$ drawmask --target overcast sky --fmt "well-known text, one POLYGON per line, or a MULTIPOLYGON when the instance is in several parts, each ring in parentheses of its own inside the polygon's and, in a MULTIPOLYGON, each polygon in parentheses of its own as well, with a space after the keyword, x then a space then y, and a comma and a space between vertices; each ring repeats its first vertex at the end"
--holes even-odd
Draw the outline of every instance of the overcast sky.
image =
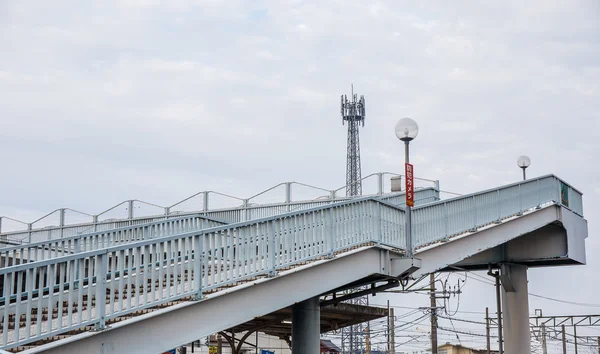
MULTIPOLYGON (((338 96, 349 93, 352 82, 357 93, 365 95, 367 106, 366 126, 361 130, 362 176, 377 171, 401 171, 402 147, 393 134, 394 123, 401 117, 410 116, 420 124, 420 134, 411 146, 416 176, 440 180, 442 189, 466 194, 520 180, 516 158, 523 153, 531 157, 530 177, 554 173, 584 192, 584 208, 591 235, 587 241, 588 266, 530 270, 530 293, 599 306, 577 306, 530 297, 530 309, 543 308, 545 314, 600 313, 598 277, 600 178, 600 3, 595 0, 565 0, 480 2, 476 1, 274 1, 210 0, 36 1, 0 1, 0 144, 3 170, 0 174, 0 214, 31 221, 56 208, 65 206, 95 214, 121 201, 134 198, 167 205, 203 189, 247 197, 280 182, 294 180, 333 189, 345 183, 346 127, 341 125, 338 96)), ((480 312, 495 306, 494 288, 469 277, 458 310, 480 312)), ((390 299, 398 306, 415 307, 429 305, 426 296, 397 296, 390 299)), ((405 350, 428 347, 424 338, 398 349, 405 350)), ((471 328, 482 333, 483 327, 455 321, 455 328, 471 328)), ((462 342, 483 345, 480 339, 463 335, 462 342)), ((458 312, 457 317, 482 319, 483 315, 458 312)), ((385 304, 385 296, 377 296, 372 302, 385 304)), ((457 342, 453 334, 442 338, 457 342)))

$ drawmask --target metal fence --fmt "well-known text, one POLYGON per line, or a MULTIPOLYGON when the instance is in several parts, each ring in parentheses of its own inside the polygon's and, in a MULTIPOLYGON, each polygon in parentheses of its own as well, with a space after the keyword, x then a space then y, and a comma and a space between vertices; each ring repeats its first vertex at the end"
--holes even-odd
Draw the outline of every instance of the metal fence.
MULTIPOLYGON (((0 347, 6 349, 90 325, 101 329, 118 317, 169 302, 184 299, 200 299, 204 293, 216 291, 225 286, 264 276, 274 275, 277 271, 349 250, 361 245, 380 244, 402 249, 406 247, 404 208, 371 197, 351 200, 271 217, 155 238, 8 267, 0 269, 2 332, 0 347), (39 316, 44 313, 57 315, 39 316)), ((535 179, 445 201, 426 204, 414 209, 414 243, 417 247, 458 234, 550 204, 562 204, 582 216, 581 193, 553 175, 535 179)))
MULTIPOLYGON (((212 218, 229 222, 238 222, 275 215, 296 210, 300 210, 350 199, 344 195, 345 186, 332 190, 297 182, 284 182, 276 185, 248 198, 242 198, 214 191, 205 191, 194 194, 169 206, 164 206, 140 200, 127 200, 117 204, 97 214, 93 214, 69 208, 57 209, 31 222, 26 222, 5 216, 0 216, 0 241, 15 243, 28 243, 44 240, 56 239, 156 221, 184 215, 200 214, 212 218), (8 231, 9 224, 20 225, 18 229, 8 231), (268 198, 276 200, 273 202, 264 202, 268 198), (145 210, 144 215, 138 215, 141 209, 145 210), (115 217, 114 213, 126 214, 115 217), (297 194, 296 201, 292 197, 297 194)), ((400 175, 387 172, 378 172, 362 178, 363 182, 374 182, 370 191, 366 186, 364 195, 385 195, 386 177, 400 175)), ((439 189, 439 182, 431 180, 416 178, 421 188, 433 190, 439 189)))
POLYGON ((0 248, 0 266, 4 267, 63 256, 71 254, 106 248, 122 244, 151 239, 210 228, 226 224, 226 223, 210 219, 200 215, 191 215, 138 225, 117 228, 106 231, 102 231, 57 239, 52 239, 8 247, 0 248))
MULTIPOLYGON (((196 215, 227 223, 239 222, 278 215, 293 211, 304 210, 320 206, 352 199, 347 197, 342 197, 334 199, 325 199, 261 205, 248 205, 247 203, 237 208, 190 212, 174 212, 168 215, 159 215, 128 219, 70 225, 66 225, 36 229, 0 234, 0 248, 3 244, 23 244, 34 243, 45 240, 54 240, 96 232, 131 226, 141 225, 153 222, 171 219, 188 215, 196 215)), ((439 192, 433 188, 423 188, 415 191, 416 204, 439 200, 439 192)), ((383 194, 381 198, 395 204, 404 205, 404 192, 383 194)), ((64 214, 67 209, 59 209, 58 213, 64 214)), ((133 209, 135 204, 131 201, 129 208, 133 209)))
POLYGON ((505 219, 519 215, 527 211, 553 203, 563 205, 583 218, 582 194, 577 190, 555 176, 549 175, 524 181, 485 191, 444 200, 438 203, 428 204, 415 207, 413 214, 413 247, 420 247, 443 240, 470 230, 474 230, 494 223, 498 223, 505 219), (568 190, 568 198, 563 197, 566 192, 560 193, 566 189, 568 190))

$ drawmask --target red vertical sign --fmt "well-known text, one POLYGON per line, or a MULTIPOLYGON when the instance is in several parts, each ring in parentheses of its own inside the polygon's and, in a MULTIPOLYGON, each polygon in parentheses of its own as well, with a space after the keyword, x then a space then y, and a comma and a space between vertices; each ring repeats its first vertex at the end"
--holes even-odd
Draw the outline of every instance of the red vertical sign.
POLYGON ((406 198, 406 205, 411 207, 414 206, 414 186, 413 169, 413 165, 406 163, 405 166, 406 198))

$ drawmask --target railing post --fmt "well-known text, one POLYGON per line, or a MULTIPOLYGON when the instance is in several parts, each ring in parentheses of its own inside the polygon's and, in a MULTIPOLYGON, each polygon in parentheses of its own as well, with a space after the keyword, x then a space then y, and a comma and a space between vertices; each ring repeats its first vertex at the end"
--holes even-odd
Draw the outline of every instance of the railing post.
POLYGON ((445 229, 445 239, 448 240, 449 238, 449 229, 448 212, 447 203, 444 203, 444 211, 445 229))
POLYGON ((469 231, 474 232, 477 230, 477 212, 475 196, 472 196, 471 201, 472 199, 472 206, 473 222, 473 226, 471 230, 469 231))
POLYGON ((276 245, 275 228, 274 226, 275 220, 271 220, 269 224, 269 242, 268 246, 269 262, 269 271, 268 275, 273 278, 276 274, 276 250, 275 252, 276 245))
POLYGON ((523 215, 522 197, 521 188, 521 184, 518 185, 519 203, 519 209, 518 216, 523 215))
POLYGON ((133 209, 134 205, 134 201, 133 200, 129 200, 128 203, 128 219, 131 220, 133 219, 134 215, 133 209))
POLYGON ((204 239, 204 234, 194 236, 194 249, 195 255, 194 266, 194 288, 196 291, 195 300, 200 300, 203 298, 202 287, 202 269, 204 261, 203 247, 204 239))
POLYGON ((290 206, 291 200, 291 192, 292 194, 291 187, 291 182, 286 182, 285 185, 285 196, 286 210, 289 211, 291 210, 291 204, 290 206))
POLYGON ((205 212, 209 210, 209 193, 208 191, 204 191, 203 194, 203 211, 205 211, 205 212))
POLYGON ((541 207, 541 195, 540 182, 539 177, 536 182, 537 193, 538 197, 537 200, 538 198, 536 209, 540 209, 541 207))
POLYGON ((95 325, 95 329, 98 331, 104 330, 106 327, 106 294, 107 282, 108 260, 108 253, 103 253, 96 256, 96 313, 98 321, 95 325))
POLYGON ((560 180, 557 178, 555 178, 556 184, 556 189, 555 187, 556 194, 556 198, 555 203, 560 206, 561 205, 562 205, 561 191, 561 187, 560 180))
POLYGON ((244 212, 243 219, 244 217, 243 221, 247 221, 250 219, 249 214, 250 213, 249 206, 249 201, 248 199, 244 199, 243 202, 243 208, 244 212))
POLYGON ((500 190, 498 188, 496 191, 497 197, 498 213, 498 217, 496 221, 497 224, 501 223, 501 221, 502 217, 501 212, 502 214, 501 207, 500 190))
POLYGON ((66 209, 63 208, 59 209, 59 222, 60 234, 60 238, 63 238, 64 234, 65 216, 65 210, 66 209))
POLYGON ((77 237, 79 238, 74 239, 74 253, 80 253, 81 251, 81 236, 77 237))
POLYGON ((376 203, 375 218, 375 240, 379 243, 380 243, 382 239, 383 219, 382 221, 381 210, 381 205, 380 203, 376 203))
POLYGON ((329 233, 328 238, 329 248, 327 257, 329 258, 333 258, 334 254, 334 244, 335 240, 334 233, 335 229, 334 224, 334 211, 335 207, 332 206, 330 209, 329 218, 329 233))

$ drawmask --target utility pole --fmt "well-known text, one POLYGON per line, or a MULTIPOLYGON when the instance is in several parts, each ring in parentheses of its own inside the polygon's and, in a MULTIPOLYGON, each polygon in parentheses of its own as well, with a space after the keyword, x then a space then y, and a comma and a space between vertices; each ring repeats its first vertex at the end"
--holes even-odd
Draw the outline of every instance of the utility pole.
POLYGON ((546 325, 542 324, 542 350, 543 354, 547 354, 547 348, 546 335, 546 331, 545 326, 546 325))
POLYGON ((504 354, 503 347, 503 333, 501 313, 502 313, 501 306, 500 280, 499 272, 497 271, 494 273, 496 290, 497 306, 497 310, 498 332, 499 354, 504 354))
POLYGON ((432 354, 438 354, 437 333, 437 318, 436 305, 436 301, 435 290, 436 292, 435 283, 435 278, 434 273, 430 273, 430 295, 431 317, 431 342, 432 354))
POLYGON ((578 354, 577 336, 576 326, 575 324, 574 329, 574 340, 575 350, 575 354, 578 354))
POLYGON ((368 325, 365 330, 366 332, 366 354, 371 354, 371 345, 370 332, 370 328, 368 325))
POLYGON ((598 350, 599 354, 600 354, 600 337, 597 338, 598 346, 598 350))
POLYGON ((489 310, 487 306, 486 308, 486 341, 487 347, 486 345, 487 350, 487 354, 490 354, 491 350, 490 335, 489 314, 489 310))
POLYGON ((563 354, 567 354, 566 338, 565 325, 562 325, 562 338, 563 350, 563 354))
POLYGON ((391 339, 390 332, 390 309, 389 300, 387 300, 387 309, 388 313, 387 320, 387 354, 390 354, 391 352, 391 348, 390 337, 391 339))
POLYGON ((222 338, 220 334, 217 334, 217 354, 222 354, 222 338))
POLYGON ((389 341, 390 347, 390 354, 395 354, 395 323, 394 308, 390 308, 390 343, 389 341))

